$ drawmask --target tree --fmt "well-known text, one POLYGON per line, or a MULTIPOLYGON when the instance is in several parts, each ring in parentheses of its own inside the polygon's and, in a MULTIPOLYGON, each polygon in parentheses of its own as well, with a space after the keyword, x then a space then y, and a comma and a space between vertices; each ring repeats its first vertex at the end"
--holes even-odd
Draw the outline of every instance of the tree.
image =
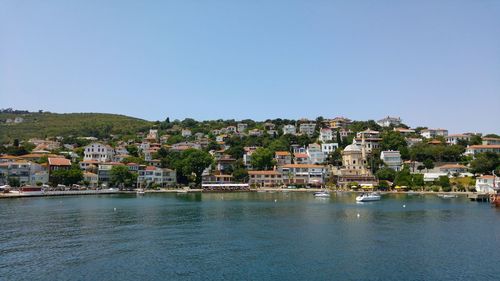
POLYGON ((8 185, 10 185, 12 187, 18 187, 20 186, 20 182, 19 178, 15 177, 8 177, 7 179, 8 185))
POLYGON ((129 153, 130 155, 134 157, 138 157, 139 155, 137 146, 133 145, 128 145, 127 144, 126 149, 129 153))
POLYGON ((425 159, 423 162, 424 167, 427 169, 433 169, 434 167, 434 163, 431 159, 427 158, 429 159, 425 159))
POLYGON ((248 179, 248 173, 246 169, 239 167, 240 168, 235 168, 233 172, 233 179, 238 182, 246 182, 248 179))
POLYGON ((328 154, 326 162, 329 164, 336 166, 341 166, 342 164, 342 160, 341 149, 339 148, 335 150, 328 154))
POLYGON ((380 144, 380 149, 383 150, 400 150, 407 147, 407 143, 403 135, 402 136, 399 132, 393 131, 387 131, 382 133, 381 138, 382 136, 382 140, 380 144))
POLYGON ((389 185, 387 181, 385 180, 380 180, 379 183, 378 188, 382 190, 386 190, 389 189, 389 185))
POLYGON ((118 186, 122 188, 126 186, 134 186, 136 179, 136 175, 135 175, 129 171, 128 167, 123 165, 118 165, 120 166, 114 166, 111 168, 110 175, 110 181, 113 186, 118 186))
POLYGON ((421 172, 423 172, 421 171, 425 169, 425 166, 423 165, 419 165, 417 168, 418 171, 421 172))
POLYGON ((424 186, 424 179, 423 174, 412 174, 412 178, 413 186, 417 186, 420 187, 424 186))
POLYGON ((188 176, 194 173, 195 175, 195 184, 199 186, 201 184, 203 171, 211 165, 213 164, 213 157, 208 153, 204 151, 195 149, 187 149, 181 153, 181 159, 183 159, 176 164, 177 168, 182 172, 184 176, 188 176))
POLYGON ((385 167, 380 169, 379 169, 376 174, 379 180, 387 180, 393 182, 396 176, 396 171, 390 168, 385 167))
POLYGON ((437 180, 436 184, 442 187, 443 189, 443 191, 450 191, 450 182, 448 176, 440 176, 437 180))
POLYGON ((408 167, 405 166, 403 169, 396 174, 395 181, 394 181, 396 185, 403 186, 412 186, 412 177, 408 167))
POLYGON ((487 153, 481 153, 477 155, 476 156, 474 160, 472 160, 470 164, 471 170, 474 173, 486 174, 490 174, 492 170, 498 169, 500 165, 500 155, 495 153, 489 152, 485 152, 487 153))
POLYGON ((273 152, 269 149, 265 148, 259 148, 252 153, 251 162, 252 166, 257 170, 268 170, 270 169, 275 165, 274 156, 273 152))
POLYGON ((79 182, 83 179, 83 173, 80 169, 76 168, 71 168, 73 169, 65 170, 56 170, 51 172, 50 176, 50 180, 53 185, 63 184, 68 186, 73 184, 77 184, 79 182))

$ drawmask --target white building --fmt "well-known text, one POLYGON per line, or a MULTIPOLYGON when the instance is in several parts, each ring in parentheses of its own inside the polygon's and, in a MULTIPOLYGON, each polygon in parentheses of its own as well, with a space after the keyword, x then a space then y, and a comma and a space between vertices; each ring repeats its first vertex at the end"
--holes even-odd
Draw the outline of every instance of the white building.
POLYGON ((312 164, 316 164, 323 163, 325 160, 325 155, 323 151, 321 150, 321 146, 315 143, 309 145, 306 150, 306 154, 308 155, 309 161, 312 164))
POLYGON ((324 183, 326 170, 324 166, 319 165, 303 164, 289 164, 291 165, 286 165, 281 168, 282 181, 286 184, 294 184, 317 185, 321 185, 324 183))
POLYGON ((325 157, 329 154, 334 151, 338 148, 338 143, 322 143, 321 145, 321 149, 325 156, 325 157))
POLYGON ((470 141, 472 136, 471 135, 459 134, 450 134, 452 135, 448 135, 445 139, 447 144, 451 144, 455 145, 458 144, 459 141, 470 141))
POLYGON ((500 145, 500 138, 489 137, 485 137, 483 138, 482 139, 482 144, 485 145, 500 145))
POLYGON ((87 145, 84 150, 84 157, 83 161, 94 160, 98 161, 99 162, 109 162, 113 160, 114 153, 114 149, 111 146, 99 143, 92 143, 88 145, 87 145))
POLYGON ((464 155, 475 155, 479 153, 491 152, 496 153, 500 153, 500 145, 472 145, 467 147, 465 152, 464 155))
POLYGON ((182 137, 190 137, 192 134, 191 130, 187 129, 182 129, 181 132, 182 137))
POLYGON ((331 129, 329 128, 324 128, 320 130, 320 132, 319 141, 324 142, 322 143, 328 142, 333 140, 333 133, 331 129))
POLYGON ((299 132, 300 132, 309 136, 310 137, 314 134, 316 126, 316 124, 314 123, 301 123, 299 126, 299 132))
POLYGON ((476 180, 476 184, 475 188, 477 192, 495 193, 498 189, 500 185, 500 177, 498 177, 491 175, 482 175, 484 176, 477 177, 476 180))
POLYGON ((393 126, 397 126, 401 125, 402 121, 401 118, 397 117, 392 117, 388 116, 384 118, 377 121, 377 124, 383 127, 388 127, 392 125, 393 126))
POLYGON ((238 123, 237 125, 237 129, 238 133, 242 133, 247 129, 248 125, 244 123, 238 123))
POLYGON ((148 166, 144 169, 138 171, 138 176, 137 181, 140 187, 146 187, 152 184, 155 184, 161 187, 171 186, 177 183, 176 176, 176 171, 171 169, 148 166))
POLYGON ((425 129, 420 132, 420 133, 422 136, 428 139, 431 139, 439 136, 446 137, 448 136, 448 130, 444 129, 425 129))
POLYGON ((288 134, 295 135, 296 133, 296 127, 293 125, 284 125, 283 128, 283 133, 284 135, 288 134))
POLYGON ((387 167, 396 171, 400 171, 402 166, 402 161, 401 156, 399 151, 382 151, 380 157, 380 158, 387 166, 387 167))
POLYGON ((380 132, 378 131, 367 129, 366 130, 356 133, 356 137, 359 138, 365 137, 366 138, 378 138, 380 134, 380 132))

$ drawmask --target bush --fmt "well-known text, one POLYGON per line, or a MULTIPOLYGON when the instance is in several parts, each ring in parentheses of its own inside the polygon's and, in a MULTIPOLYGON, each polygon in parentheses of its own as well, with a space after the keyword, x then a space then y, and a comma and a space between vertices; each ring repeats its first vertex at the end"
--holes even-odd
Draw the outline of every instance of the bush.
POLYGON ((432 191, 435 192, 439 192, 440 191, 440 187, 438 186, 433 185, 431 188, 432 191))
POLYGON ((443 186, 442 189, 444 192, 450 192, 452 190, 451 186, 443 186))

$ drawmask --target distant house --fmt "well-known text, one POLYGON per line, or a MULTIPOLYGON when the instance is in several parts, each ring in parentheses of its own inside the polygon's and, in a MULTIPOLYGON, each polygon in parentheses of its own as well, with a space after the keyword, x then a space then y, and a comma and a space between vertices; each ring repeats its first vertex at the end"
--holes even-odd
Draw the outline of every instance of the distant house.
POLYGON ((387 165, 387 167, 396 171, 400 171, 402 166, 402 162, 401 155, 399 151, 382 151, 380 155, 380 159, 387 165))
MULTIPOLYGON (((364 141, 364 145, 367 152, 371 152, 374 149, 378 149, 382 140, 382 138, 377 138, 373 137, 371 138, 365 138, 364 141)), ((360 146, 362 146, 363 142, 363 139, 361 138, 357 138, 353 139, 353 144, 360 146)))
POLYGON ((254 185, 264 187, 270 187, 281 186, 283 183, 282 174, 277 171, 272 170, 274 171, 248 171, 249 179, 249 185, 254 185))
POLYGON ((485 145, 500 145, 500 138, 489 137, 485 137, 483 138, 482 139, 482 144, 485 145))
POLYGON ((309 137, 313 136, 315 131, 316 125, 315 123, 301 123, 299 126, 299 131, 300 133, 308 135, 309 137))
POLYGON ((405 139, 409 147, 413 146, 414 145, 422 142, 422 139, 418 138, 408 138, 408 137, 405 139))
POLYGON ((455 145, 458 144, 459 141, 470 141, 472 136, 471 135, 461 134, 452 134, 447 136, 446 137, 446 143, 449 144, 455 145))
POLYGON ((337 149, 338 149, 338 143, 322 143, 321 146, 321 150, 325 155, 325 157, 329 154, 337 149))
POLYGON ((111 146, 99 143, 92 143, 84 147, 84 161, 89 160, 95 160, 99 162, 109 162, 113 160, 114 153, 114 149, 111 146))
POLYGON ((447 164, 443 165, 438 167, 438 168, 440 172, 449 174, 450 175, 457 174, 466 173, 468 169, 467 168, 466 166, 459 164, 447 164))
POLYGON ((181 136, 187 138, 185 137, 190 137, 192 134, 191 130, 187 129, 182 129, 181 132, 181 136))
POLYGON ((444 129, 423 129, 425 130, 421 130, 420 135, 428 139, 432 139, 437 137, 440 136, 444 137, 448 136, 448 130, 444 129))
POLYGON ((309 164, 309 158, 308 154, 304 153, 294 153, 294 163, 297 164, 309 164))
POLYGON ((324 166, 319 165, 305 164, 289 164, 291 165, 286 165, 281 168, 281 173, 284 184, 295 184, 314 185, 319 186, 324 184, 325 178, 325 174, 326 170, 324 166))
POLYGON ((89 187, 93 188, 98 187, 98 175, 94 173, 88 172, 84 172, 83 175, 83 181, 88 182, 88 187, 89 187))
POLYGON ((322 128, 320 131, 319 141, 325 143, 333 140, 333 134, 331 129, 329 128, 322 128))
POLYGON ((350 124, 353 122, 349 119, 344 117, 336 117, 333 119, 325 120, 324 122, 332 129, 341 128, 345 128, 350 124))
POLYGON ((249 130, 248 133, 249 136, 261 136, 263 134, 261 130, 257 129, 251 129, 253 130, 249 130))
POLYGON ((414 134, 415 132, 415 130, 411 129, 401 128, 403 127, 398 127, 393 129, 395 132, 399 132, 400 134, 405 135, 414 134))
POLYGON ((381 126, 382 127, 397 126, 401 125, 402 121, 401 118, 397 117, 392 117, 388 116, 384 118, 377 121, 377 124, 381 126))
POLYGON ((288 134, 295 135, 296 133, 296 127, 293 125, 284 125, 283 128, 283 133, 284 135, 288 134))
POLYGON ((236 133, 237 131, 237 127, 235 126, 227 126, 229 127, 225 127, 227 128, 225 129, 227 133, 236 133))
POLYGON ((175 185, 177 181, 176 178, 176 171, 171 169, 148 166, 143 169, 138 171, 138 176, 137 181, 139 186, 143 188, 148 187, 154 184, 160 187, 165 187, 175 185))
POLYGON ((309 159, 309 163, 314 164, 319 164, 324 162, 325 160, 325 153, 321 150, 321 146, 318 144, 314 143, 307 146, 306 153, 307 154, 309 159))
POLYGON ((378 131, 367 129, 366 130, 359 132, 356 135, 357 138, 363 138, 361 137, 370 138, 378 138, 380 134, 380 132, 378 131))
POLYGON ((63 158, 50 158, 49 156, 48 161, 49 181, 52 181, 52 175, 54 171, 61 170, 67 170, 71 169, 71 162, 69 159, 63 158))
POLYGON ((275 158, 277 165, 281 166, 284 165, 291 164, 292 162, 292 157, 290 152, 286 151, 276 151, 275 154, 275 158))
POLYGON ((476 184, 475 188, 477 192, 495 193, 499 189, 500 183, 500 177, 498 177, 491 175, 482 175, 484 176, 477 177, 476 180, 476 184))
POLYGON ((238 133, 242 133, 247 129, 248 125, 244 123, 238 123, 237 125, 237 129, 238 133))
POLYGON ((490 152, 496 153, 500 153, 500 145, 472 145, 467 147, 465 152, 464 155, 475 155, 479 153, 490 152))

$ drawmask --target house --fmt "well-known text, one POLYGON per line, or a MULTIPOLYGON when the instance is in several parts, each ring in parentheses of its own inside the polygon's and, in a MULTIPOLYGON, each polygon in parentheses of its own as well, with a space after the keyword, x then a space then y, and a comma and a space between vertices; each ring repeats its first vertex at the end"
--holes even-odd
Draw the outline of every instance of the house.
POLYGON ((309 164, 309 158, 308 154, 304 153, 294 153, 294 163, 297 164, 309 164))
POLYGON ((97 172, 99 184, 103 186, 109 186, 109 185, 111 178, 111 171, 114 166, 125 165, 122 163, 113 162, 109 162, 103 163, 102 162, 98 164, 98 167, 97 172))
POLYGON ((84 170, 97 169, 98 165, 100 162, 96 160, 82 160, 84 161, 80 161, 79 164, 80 169, 84 170))
POLYGON ((333 134, 331 129, 329 128, 323 128, 320 130, 319 141, 324 143, 329 142, 333 140, 333 134))
POLYGON ((323 121, 326 122, 331 129, 341 128, 345 128, 350 124, 353 122, 349 119, 344 117, 336 117, 333 119, 323 121))
POLYGON ((249 179, 249 185, 251 185, 263 187, 274 187, 283 185, 283 181, 282 176, 278 171, 273 170, 271 171, 248 171, 249 179))
POLYGON ((245 152, 243 156, 243 162, 244 166, 248 169, 250 169, 252 168, 251 161, 251 157, 253 153, 254 152, 256 151, 258 147, 254 146, 249 146, 251 147, 244 147, 244 150, 245 152))
POLYGON ((338 143, 322 143, 321 146, 321 150, 325 155, 325 157, 329 154, 338 149, 338 143))
POLYGON ((216 136, 216 142, 221 143, 219 142, 223 142, 228 139, 228 136, 224 134, 216 136))
POLYGON ((437 137, 439 136, 446 137, 448 134, 448 130, 444 129, 422 129, 420 133, 422 137, 424 137, 428 139, 432 139, 437 137))
POLYGON ((325 167, 321 165, 307 164, 289 164, 281 167, 281 174, 284 184, 292 184, 311 185, 320 186, 324 184, 325 180, 325 175, 326 171, 325 167))
POLYGON ((309 137, 313 136, 315 132, 316 124, 314 123, 301 123, 299 126, 299 131, 300 133, 308 135, 309 137))
POLYGON ((214 174, 216 175, 211 174, 207 174, 202 176, 202 182, 205 183, 210 183, 223 184, 232 183, 233 181, 233 177, 232 175, 220 174, 214 174))
POLYGON ((238 133, 242 133, 247 129, 248 125, 244 123, 238 123, 237 126, 237 131, 238 133))
POLYGON ((296 127, 293 125, 284 125, 283 128, 283 133, 284 135, 288 134, 295 135, 296 133, 296 127))
POLYGON ((378 131, 367 129, 366 130, 359 132, 356 134, 356 138, 358 138, 360 139, 364 137, 365 138, 378 138, 380 134, 380 132, 378 131))
POLYGON ((158 138, 158 130, 154 129, 150 129, 149 132, 146 137, 146 140, 150 141, 154 141, 153 142, 157 140, 158 138))
POLYGON ((500 186, 500 177, 499 177, 492 175, 484 175, 476 178, 476 183, 475 188, 477 192, 493 193, 497 192, 500 186))
POLYGON ((472 145, 467 147, 465 152, 464 155, 471 155, 473 156, 479 153, 490 152, 496 153, 500 153, 500 145, 472 145))
POLYGON ((393 131, 398 132, 403 135, 408 135, 416 133, 414 129, 409 129, 401 127, 396 127, 398 128, 394 128, 393 131))
POLYGON ((458 144, 459 141, 464 141, 468 142, 470 141, 472 136, 471 135, 461 134, 452 134, 445 137, 446 143, 449 144, 455 145, 458 144))
POLYGON ((151 166, 147 166, 142 169, 138 171, 138 176, 137 180, 138 184, 141 188, 150 187, 154 185, 161 187, 174 186, 177 182, 176 175, 176 171, 166 168, 162 168, 151 166))
POLYGON ((0 183, 2 184, 7 183, 7 179, 11 178, 15 178, 19 181, 20 185, 29 184, 35 184, 38 182, 46 183, 48 180, 48 173, 43 169, 42 165, 33 162, 22 160, 18 160, 16 161, 8 162, 4 162, 0 163, 0 175, 4 176, 0 178, 0 183), (44 173, 43 178, 37 178, 35 173, 44 173))
POLYGON ((286 151, 276 151, 275 154, 275 159, 278 166, 280 166, 290 164, 292 163, 292 157, 290 152, 286 151))
POLYGON ((397 117, 392 117, 388 116, 384 118, 377 121, 377 124, 381 126, 382 127, 398 126, 402 124, 402 122, 401 118, 397 117))
POLYGON ((49 175, 48 171, 42 170, 38 171, 36 171, 31 173, 30 178, 30 183, 31 185, 46 184, 49 182, 49 175))
POLYGON ((382 138, 365 138, 363 141, 363 138, 357 138, 353 139, 353 144, 356 145, 360 146, 364 146, 366 150, 366 152, 370 153, 373 149, 378 149, 382 140, 382 138))
POLYGON ((216 157, 215 162, 216 160, 216 171, 223 172, 231 170, 231 172, 234 168, 234 165, 236 161, 236 159, 229 155, 228 155, 225 154, 220 157, 216 157))
POLYGON ((445 173, 449 175, 457 174, 466 173, 468 170, 466 166, 459 164, 446 164, 444 165, 438 167, 438 168, 440 172, 445 173))
POLYGON ((321 146, 319 144, 313 143, 314 144, 309 144, 306 150, 306 154, 307 154, 309 159, 309 163, 314 164, 319 164, 324 162, 325 160, 325 153, 321 150, 321 146))
POLYGON ((49 177, 49 181, 52 181, 52 174, 54 171, 61 170, 67 170, 71 169, 71 162, 69 159, 63 158, 55 158, 49 157, 48 160, 48 167, 49 177))
POLYGON ((83 175, 83 181, 87 183, 89 188, 94 188, 98 187, 98 175, 94 173, 88 172, 84 172, 83 175))
POLYGON ((231 133, 233 134, 237 132, 237 127, 235 126, 229 126, 225 128, 225 129, 227 133, 231 133))
POLYGON ((409 137, 405 138, 406 141, 409 147, 410 147, 423 141, 421 140, 423 139, 417 138, 407 138, 409 137))
POLYGON ((261 130, 257 129, 251 129, 253 130, 249 130, 248 133, 249 136, 261 136, 263 134, 261 130))
POLYGON ((402 167, 402 162, 401 155, 399 151, 382 151, 380 155, 380 159, 384 162, 387 167, 396 171, 400 171, 402 167))
POLYGON ((99 162, 111 162, 115 153, 113 148, 111 146, 99 143, 92 143, 84 147, 84 161, 87 160, 95 160, 99 162))
POLYGON ((181 132, 181 136, 185 138, 188 137, 189 137, 193 134, 192 133, 190 129, 182 129, 181 132))
POLYGON ((485 137, 483 138, 482 139, 482 144, 485 145, 500 145, 500 138, 490 137, 485 137))

